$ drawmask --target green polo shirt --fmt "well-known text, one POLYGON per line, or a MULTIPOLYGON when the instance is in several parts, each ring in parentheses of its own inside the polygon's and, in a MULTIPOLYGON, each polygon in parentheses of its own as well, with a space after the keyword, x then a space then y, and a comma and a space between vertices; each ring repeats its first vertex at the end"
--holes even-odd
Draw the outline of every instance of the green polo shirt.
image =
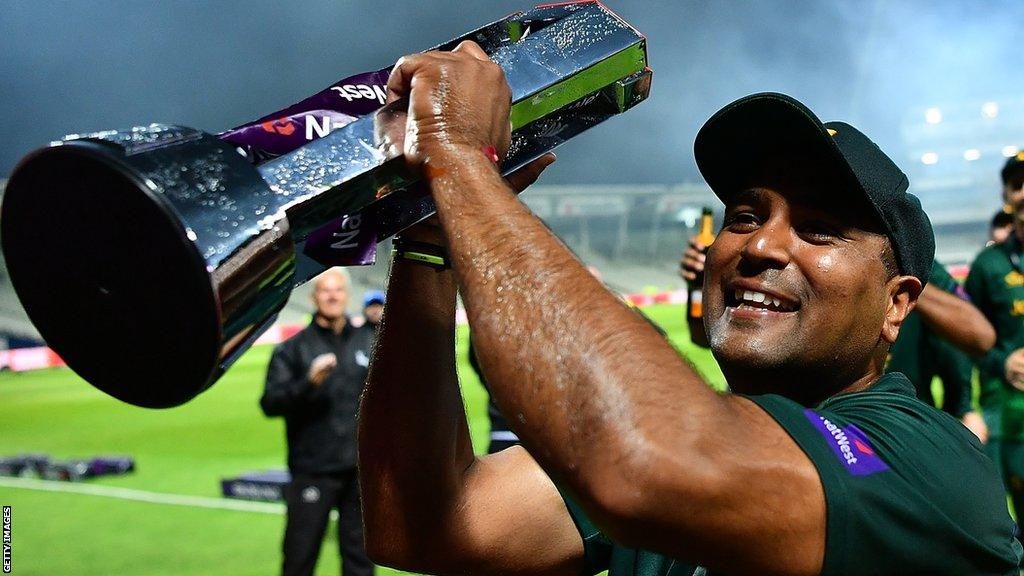
POLYGON ((1005 361, 1011 352, 1024 346, 1024 275, 1020 269, 1020 242, 1012 235, 1005 242, 988 247, 981 252, 972 264, 965 286, 971 300, 991 322, 997 334, 996 345, 987 355, 978 360, 981 386, 981 394, 979 401, 983 410, 998 411, 1002 414, 1002 430, 989 430, 1005 440, 1024 442, 1024 394, 1010 386, 1004 376, 1005 361))
MULTIPOLYGON (((1014 575, 1023 550, 1015 538, 1000 479, 977 439, 955 419, 918 400, 909 381, 901 373, 886 374, 866 391, 835 396, 811 410, 778 394, 750 397, 785 429, 816 466, 826 496, 827 528, 823 575, 889 575, 926 574, 931 576, 1014 575)), ((584 541, 586 576, 609 569, 609 576, 684 576, 704 574, 704 569, 650 552, 625 548, 608 540, 569 497, 565 499, 584 541)))
MULTIPOLYGON (((930 405, 935 405, 931 384, 934 377, 940 377, 944 391, 942 409, 957 418, 972 410, 972 380, 974 363, 970 357, 937 335, 925 325, 919 313, 913 310, 903 322, 897 341, 891 347, 886 372, 899 372, 907 376, 916 389, 918 398, 930 405)), ((928 282, 937 288, 959 296, 964 296, 962 287, 953 279, 942 265, 934 263, 928 282)))

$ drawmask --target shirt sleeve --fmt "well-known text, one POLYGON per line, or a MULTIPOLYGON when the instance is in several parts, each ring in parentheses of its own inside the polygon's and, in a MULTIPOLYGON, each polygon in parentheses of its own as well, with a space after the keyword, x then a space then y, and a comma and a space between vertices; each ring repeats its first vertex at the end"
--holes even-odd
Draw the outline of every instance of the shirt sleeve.
POLYGON ((685 561, 681 561, 652 551, 627 547, 614 543, 608 538, 591 522, 582 509, 567 491, 559 487, 560 493, 581 537, 584 548, 584 565, 578 576, 592 576, 608 570, 608 576, 700 576, 708 574, 705 570, 685 561))
POLYGON ((972 381, 974 364, 970 357, 946 341, 933 334, 929 334, 929 344, 934 355, 937 373, 942 382, 944 393, 942 409, 956 418, 960 418, 965 414, 973 409, 972 381))
POLYGON ((855 573, 842 570, 848 563, 846 549, 830 545, 834 541, 847 539, 850 534, 849 505, 850 496, 844 474, 852 474, 854 469, 861 474, 869 474, 881 471, 884 461, 859 461, 854 452, 854 447, 840 427, 834 424, 827 414, 820 414, 783 397, 774 395, 763 395, 750 398, 773 417, 780 426, 784 428, 809 458, 817 470, 825 493, 827 514, 826 527, 826 552, 822 574, 836 574, 855 573))
POLYGON ((566 490, 560 487, 559 491, 570 514, 581 536, 584 547, 584 567, 579 576, 593 576, 609 569, 614 545, 589 519, 580 507, 566 490))
POLYGON ((958 290, 959 285, 956 281, 942 265, 937 262, 933 262, 933 267, 929 279, 929 283, 947 292, 963 297, 964 295, 958 290))
POLYGON ((987 302, 988 304, 984 267, 980 261, 980 257, 975 260, 970 269, 967 277, 964 283, 964 288, 971 301, 977 306, 987 315, 987 302))
POLYGON ((981 371, 990 376, 995 376, 1001 380, 1005 380, 1005 366, 1007 358, 1009 357, 1010 351, 1004 350, 998 344, 982 357, 977 360, 977 365, 981 371))
MULTIPOLYGON (((990 288, 985 265, 985 251, 972 264, 967 278, 964 284, 964 288, 972 303, 993 323, 993 315, 991 300, 989 296, 990 288)), ((1003 379, 1005 371, 1005 363, 1011 351, 1003 349, 998 341, 996 345, 983 356, 975 360, 979 369, 983 374, 1003 379)))
POLYGON ((1000 484, 990 462, 986 461, 980 445, 959 433, 960 424, 910 397, 885 393, 872 406, 862 405, 852 412, 848 406, 829 405, 811 410, 779 395, 765 395, 751 398, 783 427, 810 459, 818 472, 826 500, 826 548, 822 575, 869 574, 882 575, 913 574, 1013 574, 1020 554, 1000 484))

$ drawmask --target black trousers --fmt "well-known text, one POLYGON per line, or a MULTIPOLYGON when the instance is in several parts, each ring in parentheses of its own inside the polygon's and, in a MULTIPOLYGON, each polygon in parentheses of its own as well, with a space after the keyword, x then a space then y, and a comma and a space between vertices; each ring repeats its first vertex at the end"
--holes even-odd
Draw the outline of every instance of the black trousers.
POLYGON ((287 507, 287 520, 283 546, 283 576, 311 576, 314 570, 328 522, 331 509, 338 509, 338 540, 342 562, 342 573, 346 576, 373 576, 374 569, 365 552, 357 472, 353 470, 335 474, 325 475, 294 474, 292 481, 283 489, 287 507))

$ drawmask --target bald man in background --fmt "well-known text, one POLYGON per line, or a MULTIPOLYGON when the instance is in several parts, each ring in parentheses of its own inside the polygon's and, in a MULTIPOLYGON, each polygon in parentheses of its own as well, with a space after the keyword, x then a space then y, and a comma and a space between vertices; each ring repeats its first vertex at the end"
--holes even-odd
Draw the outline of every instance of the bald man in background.
POLYGON ((260 405, 265 415, 285 417, 288 448, 288 466, 293 479, 284 491, 287 508, 287 521, 283 544, 283 574, 287 576, 308 575, 313 573, 332 507, 339 511, 338 536, 343 572, 348 576, 371 576, 374 568, 365 553, 356 465, 356 416, 361 392, 366 379, 375 330, 369 323, 355 327, 346 314, 349 297, 349 276, 343 268, 331 268, 315 280, 312 296, 316 311, 310 325, 277 347, 273 352, 260 405))

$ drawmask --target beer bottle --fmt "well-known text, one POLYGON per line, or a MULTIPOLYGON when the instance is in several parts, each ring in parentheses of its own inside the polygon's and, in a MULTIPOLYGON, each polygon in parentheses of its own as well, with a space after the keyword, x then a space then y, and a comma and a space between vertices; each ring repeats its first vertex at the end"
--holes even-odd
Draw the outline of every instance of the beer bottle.
MULTIPOLYGON (((702 291, 704 274, 702 270, 694 280, 689 283, 688 290, 688 317, 694 319, 701 319, 703 316, 702 299, 702 291)), ((706 254, 707 247, 712 244, 715 238, 713 230, 713 219, 712 210, 707 207, 703 207, 700 223, 700 231, 698 237, 699 242, 704 245, 706 254)))

